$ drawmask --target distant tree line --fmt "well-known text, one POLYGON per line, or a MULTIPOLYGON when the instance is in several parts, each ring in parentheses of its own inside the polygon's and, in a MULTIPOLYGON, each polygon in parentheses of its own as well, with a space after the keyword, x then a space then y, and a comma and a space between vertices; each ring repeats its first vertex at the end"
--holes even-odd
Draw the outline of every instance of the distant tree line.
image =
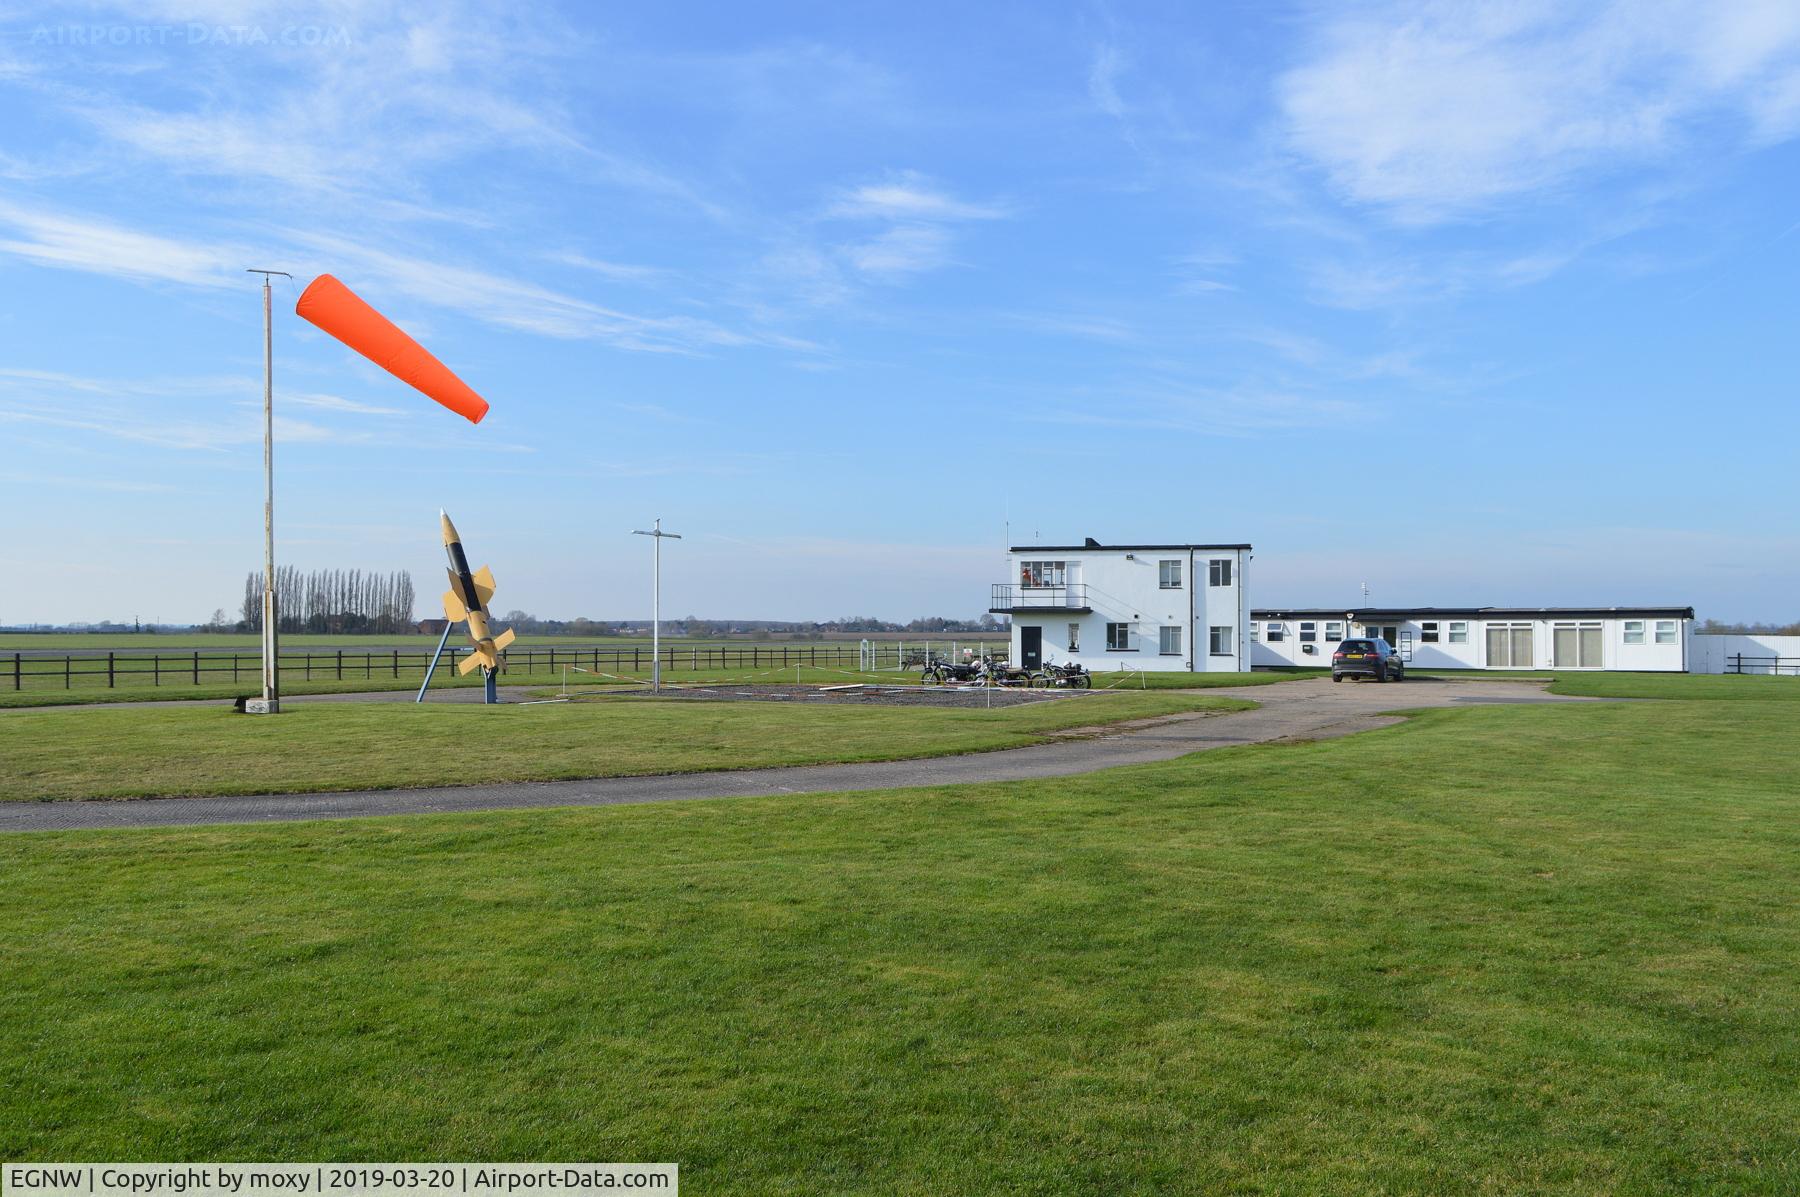
POLYGON ((1800 622, 1793 622, 1785 624, 1765 623, 1726 623, 1712 619, 1707 619, 1700 624, 1696 631, 1701 634, 1800 635, 1800 622))
MULTIPOLYGON (((989 613, 973 619, 929 617, 901 623, 866 617, 848 617, 832 621, 708 620, 693 615, 664 619, 663 628, 667 634, 696 637, 739 636, 766 639, 776 635, 816 639, 828 633, 888 632, 938 635, 960 633, 998 633, 1008 626, 989 613)), ((579 618, 568 620, 541 619, 516 608, 506 613, 500 622, 521 634, 597 636, 636 634, 648 630, 648 621, 594 620, 579 618)))
MULTIPOLYGON (((295 567, 285 566, 276 569, 276 593, 279 631, 286 633, 398 633, 414 631, 415 594, 409 571, 402 570, 384 574, 360 570, 319 570, 303 573, 295 567)), ((254 570, 246 578, 238 630, 262 631, 263 572, 254 570)), ((214 622, 222 622, 223 612, 217 612, 214 622)))

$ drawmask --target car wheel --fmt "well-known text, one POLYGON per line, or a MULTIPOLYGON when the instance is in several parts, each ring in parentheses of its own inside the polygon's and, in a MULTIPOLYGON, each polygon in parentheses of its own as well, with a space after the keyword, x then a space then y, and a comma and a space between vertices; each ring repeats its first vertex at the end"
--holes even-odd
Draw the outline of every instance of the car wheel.
POLYGON ((1333 673, 1331 680, 1335 683, 1341 683, 1343 679, 1342 675, 1333 673))
POLYGON ((1387 671, 1385 666, 1378 666, 1373 679, 1378 683, 1386 683, 1388 679, 1387 671))

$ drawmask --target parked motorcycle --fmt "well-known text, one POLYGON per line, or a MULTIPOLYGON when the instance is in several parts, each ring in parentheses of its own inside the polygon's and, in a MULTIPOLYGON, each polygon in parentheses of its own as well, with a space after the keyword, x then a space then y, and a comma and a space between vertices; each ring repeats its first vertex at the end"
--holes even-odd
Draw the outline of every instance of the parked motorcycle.
POLYGON ((1040 684, 1047 688, 1070 688, 1087 689, 1092 687, 1092 677, 1086 667, 1078 663, 1058 664, 1051 662, 1032 675, 1034 685, 1040 684))

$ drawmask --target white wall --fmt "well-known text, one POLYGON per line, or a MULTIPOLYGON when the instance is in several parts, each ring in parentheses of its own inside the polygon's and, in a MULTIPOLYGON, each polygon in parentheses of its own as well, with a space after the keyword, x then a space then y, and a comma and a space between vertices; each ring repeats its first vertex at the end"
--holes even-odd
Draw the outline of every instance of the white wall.
POLYGON ((1020 662, 1023 627, 1042 627, 1044 662, 1077 662, 1096 672, 1135 669, 1159 671, 1240 672, 1249 670, 1246 562, 1249 554, 1239 550, 1086 550, 1057 553, 1034 550, 1009 554, 1009 584, 1018 585, 1021 561, 1064 560, 1067 584, 1084 587, 1090 612, 1083 614, 1053 610, 1012 613, 1011 661, 1020 662), (1131 623, 1130 651, 1107 651, 1107 624, 1131 623), (1214 625, 1233 628, 1230 654, 1218 656, 1210 654, 1210 630, 1214 625), (1180 560, 1183 584, 1175 590, 1160 587, 1160 561, 1180 560), (1231 560, 1232 585, 1210 586, 1210 561, 1215 558, 1231 560), (1160 629, 1166 625, 1182 629, 1180 653, 1162 655, 1160 629), (1078 650, 1068 648, 1068 625, 1079 625, 1078 650))
MULTIPOLYGON (((1691 638, 1690 671, 1697 673, 1726 673, 1732 664, 1731 657, 1741 654, 1744 658, 1791 658, 1778 666, 1782 674, 1800 674, 1800 636, 1718 634, 1697 634, 1691 638)), ((1747 660, 1742 663, 1742 672, 1770 673, 1776 669, 1776 663, 1768 660, 1747 660)))
MULTIPOLYGON (((1685 643, 1698 637, 1691 637, 1691 621, 1676 620, 1676 642, 1662 645, 1655 642, 1656 619, 1549 617, 1484 618, 1466 616, 1455 619, 1439 616, 1431 618, 1396 619, 1392 623, 1404 642, 1410 633, 1410 666, 1420 669, 1549 669, 1597 668, 1602 670, 1680 672, 1686 664, 1685 643), (1555 631, 1558 625, 1589 625, 1600 624, 1602 657, 1599 666, 1556 666, 1554 659, 1555 631), (1502 625, 1525 625, 1531 629, 1531 657, 1528 665, 1491 664, 1487 652, 1487 628, 1502 625), (1627 623, 1642 623, 1642 644, 1626 643, 1627 623), (1451 641, 1453 623, 1467 628, 1467 640, 1461 643, 1451 641), (1436 622, 1437 639, 1434 643, 1423 640, 1428 622, 1436 622)), ((1334 644, 1328 639, 1329 622, 1347 626, 1346 635, 1374 636, 1374 625, 1345 624, 1344 617, 1298 615, 1258 621, 1258 638, 1253 653, 1253 665, 1268 667, 1289 666, 1329 667, 1334 644), (1315 623, 1314 653, 1306 653, 1303 624, 1315 623), (1284 636, 1278 643, 1269 640, 1271 622, 1283 624, 1284 636)))

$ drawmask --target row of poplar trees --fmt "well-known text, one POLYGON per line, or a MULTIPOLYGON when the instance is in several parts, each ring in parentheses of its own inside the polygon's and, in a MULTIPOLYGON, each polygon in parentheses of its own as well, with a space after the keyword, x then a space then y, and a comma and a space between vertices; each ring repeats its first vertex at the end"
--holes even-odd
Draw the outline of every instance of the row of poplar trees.
MULTIPOLYGON (((316 570, 302 574, 296 567, 281 566, 276 569, 276 597, 280 633, 397 633, 414 631, 415 594, 410 573, 403 570, 384 574, 359 570, 316 570)), ((263 572, 254 570, 246 578, 240 627, 260 632, 262 625, 263 572)))

